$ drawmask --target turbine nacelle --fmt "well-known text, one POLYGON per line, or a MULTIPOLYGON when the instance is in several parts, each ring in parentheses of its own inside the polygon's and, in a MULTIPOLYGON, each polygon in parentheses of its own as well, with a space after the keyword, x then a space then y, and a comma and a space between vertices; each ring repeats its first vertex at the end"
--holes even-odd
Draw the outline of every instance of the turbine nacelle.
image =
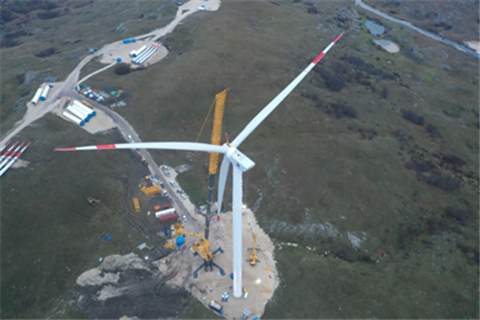
POLYGON ((245 172, 249 170, 255 166, 255 163, 249 158, 241 152, 236 148, 234 147, 230 147, 230 148, 225 155, 232 164, 234 166, 241 170, 239 171, 245 172))

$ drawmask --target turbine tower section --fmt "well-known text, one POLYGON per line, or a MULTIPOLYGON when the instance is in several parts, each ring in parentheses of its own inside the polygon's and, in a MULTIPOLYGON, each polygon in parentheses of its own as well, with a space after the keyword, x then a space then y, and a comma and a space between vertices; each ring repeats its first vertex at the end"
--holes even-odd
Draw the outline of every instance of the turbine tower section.
POLYGON ((232 198, 233 220, 233 294, 235 298, 242 298, 242 210, 243 202, 242 175, 243 173, 239 167, 234 166, 233 171, 233 193, 232 198))

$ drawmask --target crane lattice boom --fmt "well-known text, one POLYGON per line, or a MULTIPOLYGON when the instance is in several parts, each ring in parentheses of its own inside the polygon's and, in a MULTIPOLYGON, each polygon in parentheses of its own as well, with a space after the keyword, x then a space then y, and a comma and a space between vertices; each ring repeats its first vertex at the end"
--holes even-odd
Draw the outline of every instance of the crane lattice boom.
MULTIPOLYGON (((229 89, 228 88, 223 91, 217 94, 215 98, 215 102, 216 106, 215 108, 213 128, 211 143, 213 145, 220 145, 221 141, 221 136, 223 117, 226 97, 229 89)), ((216 174, 218 167, 218 163, 219 153, 211 153, 210 157, 209 170, 209 174, 213 175, 216 174)))

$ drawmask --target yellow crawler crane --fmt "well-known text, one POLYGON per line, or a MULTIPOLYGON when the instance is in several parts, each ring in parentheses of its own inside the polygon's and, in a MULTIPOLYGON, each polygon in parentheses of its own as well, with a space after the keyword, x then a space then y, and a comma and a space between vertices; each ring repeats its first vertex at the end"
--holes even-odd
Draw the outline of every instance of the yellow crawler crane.
MULTIPOLYGON (((196 235, 184 231, 182 226, 180 223, 175 230, 175 236, 189 235, 201 239, 193 245, 192 248, 196 254, 200 254, 204 259, 204 263, 193 272, 194 279, 198 277, 197 272, 205 265, 205 271, 212 271, 214 266, 219 269, 222 276, 225 275, 224 270, 212 261, 215 253, 219 252, 223 253, 224 252, 220 246, 213 254, 210 249, 209 237, 210 221, 212 215, 211 210, 211 206, 216 174, 218 169, 218 163, 219 153, 210 153, 209 172, 209 190, 207 204, 207 211, 205 215, 205 227, 203 235, 196 235)), ((211 112, 214 106, 215 106, 211 144, 214 145, 220 145, 221 142, 223 117, 227 93, 230 89, 226 89, 216 95, 196 140, 198 142, 211 112)), ((168 243, 164 246, 172 249, 176 248, 174 243, 168 243)))
POLYGON ((204 263, 196 270, 193 273, 194 278, 198 278, 198 270, 205 265, 206 270, 209 266, 211 272, 214 266, 218 268, 222 271, 224 271, 212 261, 214 255, 218 252, 224 253, 220 247, 215 252, 211 253, 210 247, 209 240, 205 239, 204 235, 200 234, 195 234, 185 231, 183 227, 182 223, 177 223, 174 227, 173 224, 170 229, 175 231, 171 232, 172 237, 172 241, 165 244, 164 247, 172 250, 176 248, 175 242, 176 237, 181 237, 185 235, 191 236, 195 238, 199 238, 200 240, 192 245, 193 250, 195 255, 200 254, 204 260, 204 263))
POLYGON ((252 251, 247 262, 251 262, 250 263, 251 266, 255 266, 257 262, 260 262, 256 254, 256 250, 261 250, 258 248, 256 248, 256 244, 257 236, 258 235, 254 234, 254 239, 253 248, 249 248, 248 250, 252 250, 252 251))

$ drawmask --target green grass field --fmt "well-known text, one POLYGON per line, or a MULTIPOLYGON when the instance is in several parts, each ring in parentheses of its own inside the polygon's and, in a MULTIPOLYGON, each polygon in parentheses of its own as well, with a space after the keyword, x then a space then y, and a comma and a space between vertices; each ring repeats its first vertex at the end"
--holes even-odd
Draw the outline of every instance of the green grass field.
MULTIPOLYGON (((216 93, 230 87, 224 124, 232 140, 251 119, 320 53, 336 35, 344 31, 345 35, 320 64, 257 130, 240 147, 256 164, 255 168, 244 175, 244 202, 254 210, 261 226, 275 241, 296 242, 299 248, 284 247, 275 251, 281 284, 265 311, 264 318, 478 318, 478 59, 385 21, 385 36, 403 47, 398 54, 389 54, 373 44, 364 24, 367 16, 349 2, 330 2, 313 6, 303 2, 224 2, 219 11, 197 13, 178 26, 165 42, 172 50, 164 60, 143 70, 119 77, 110 69, 88 80, 87 84, 96 87, 106 86, 125 91, 127 106, 115 109, 131 123, 143 141, 194 141, 216 93), (324 77, 329 72, 338 75, 345 85, 340 91, 330 91, 324 77), (424 119, 417 124, 404 118, 406 110, 424 119), (317 251, 307 251, 304 246, 316 247, 317 251)), ((203 203, 207 192, 208 155, 156 150, 153 155, 158 164, 167 162, 173 167, 187 163, 193 168, 179 176, 180 183, 197 205, 203 203)), ((101 160, 97 154, 62 155, 62 165, 74 160, 86 167, 94 160, 97 176, 109 171, 107 164, 116 159, 117 175, 125 175, 124 167, 138 164, 127 151, 101 160)), ((201 318, 207 315, 198 302, 192 301, 181 318, 201 318)), ((76 182, 76 188, 93 188, 102 180, 90 174, 76 182)), ((53 134, 44 141, 80 145, 94 143, 99 137, 53 141, 53 134)), ((52 190, 62 194, 76 194, 68 183, 59 189, 60 177, 49 179, 52 190)), ((130 195, 125 189, 134 181, 124 178, 122 183, 112 178, 111 184, 117 192, 130 195)), ((8 196, 4 190, 18 181, 8 177, 2 184, 2 208, 8 196)), ((41 170, 59 171, 51 166, 53 159, 41 160, 41 170)), ((12 285, 20 275, 12 270, 7 285, 12 285)), ((114 134, 100 138, 105 143, 117 142, 114 134)), ((207 127, 200 141, 208 142, 211 127, 207 127)), ((112 196, 108 203, 126 203, 112 196)), ((226 209, 230 208, 231 199, 226 198, 226 209)), ((6 228, 4 210, 1 228, 6 228)), ((7 245, 3 233, 2 250, 7 245)))

